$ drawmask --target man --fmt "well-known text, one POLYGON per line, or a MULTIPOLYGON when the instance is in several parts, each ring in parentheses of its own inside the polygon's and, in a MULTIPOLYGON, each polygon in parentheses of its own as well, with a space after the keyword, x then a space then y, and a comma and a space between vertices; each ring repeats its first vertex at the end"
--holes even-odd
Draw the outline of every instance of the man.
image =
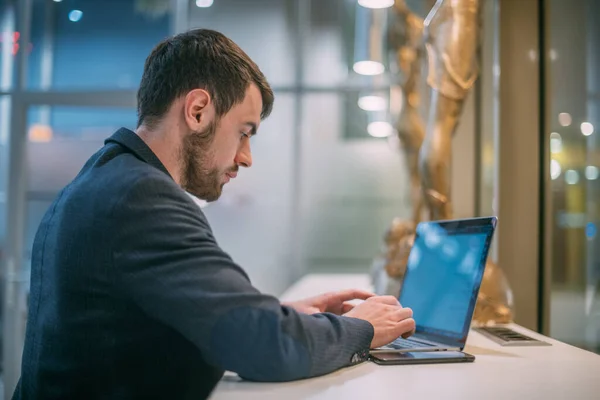
POLYGON ((321 375, 366 359, 369 348, 386 344, 401 335, 409 335, 415 327, 411 309, 402 308, 394 297, 379 297, 360 291, 333 293, 286 305, 254 288, 243 270, 219 247, 203 214, 186 192, 210 202, 219 198, 223 185, 236 177, 239 167, 251 167, 250 139, 273 108, 273 93, 259 69, 240 48, 220 33, 207 30, 194 30, 166 40, 156 47, 146 61, 138 96, 139 123, 136 133, 123 128, 110 137, 50 207, 37 232, 33 249, 29 314, 21 377, 14 398, 207 398, 227 369, 247 379, 258 381, 286 381, 321 375), (367 300, 353 308, 347 301, 355 298, 367 300))

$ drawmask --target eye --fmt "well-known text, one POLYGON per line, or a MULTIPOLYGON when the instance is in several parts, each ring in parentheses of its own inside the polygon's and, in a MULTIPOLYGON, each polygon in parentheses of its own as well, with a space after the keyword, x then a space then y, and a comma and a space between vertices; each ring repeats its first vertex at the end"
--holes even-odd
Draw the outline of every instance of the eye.
POLYGON ((243 139, 245 137, 250 138, 250 135, 248 133, 244 132, 240 132, 241 138, 239 139, 243 139))

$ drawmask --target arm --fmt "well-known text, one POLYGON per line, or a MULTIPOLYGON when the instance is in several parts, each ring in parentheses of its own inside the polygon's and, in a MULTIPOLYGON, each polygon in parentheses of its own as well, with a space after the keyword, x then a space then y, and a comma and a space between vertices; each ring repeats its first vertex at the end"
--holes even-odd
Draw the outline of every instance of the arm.
POLYGON ((262 294, 252 286, 246 274, 219 248, 203 215, 192 201, 173 184, 157 178, 143 178, 134 185, 115 208, 114 215, 119 230, 115 236, 114 266, 119 287, 150 316, 174 328, 199 348, 208 362, 220 368, 236 372, 247 379, 263 381, 287 381, 325 374, 366 358, 373 336, 373 328, 370 323, 362 320, 325 313, 312 315, 303 314, 281 304, 276 298, 262 294))

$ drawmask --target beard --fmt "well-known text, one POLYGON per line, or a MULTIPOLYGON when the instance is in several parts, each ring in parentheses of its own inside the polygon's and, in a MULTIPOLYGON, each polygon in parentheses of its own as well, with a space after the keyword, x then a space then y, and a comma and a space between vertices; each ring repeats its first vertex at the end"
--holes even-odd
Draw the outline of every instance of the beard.
POLYGON ((181 186, 188 192, 200 199, 210 202, 217 200, 220 197, 224 183, 221 182, 221 176, 225 173, 214 167, 210 167, 213 161, 213 154, 211 150, 211 146, 213 142, 217 126, 216 122, 213 123, 203 131, 193 132, 186 136, 183 142, 181 158, 183 165, 181 186))

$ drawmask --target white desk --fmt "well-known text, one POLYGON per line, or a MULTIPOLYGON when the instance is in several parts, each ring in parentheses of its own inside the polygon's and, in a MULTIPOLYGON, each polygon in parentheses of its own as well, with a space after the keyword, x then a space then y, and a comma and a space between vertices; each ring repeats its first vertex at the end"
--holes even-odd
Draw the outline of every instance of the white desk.
MULTIPOLYGON (((226 374, 210 398, 215 400, 228 399, 395 399, 423 400, 430 399, 600 399, 600 356, 537 334, 514 324, 513 329, 551 343, 553 346, 510 348, 503 347, 474 331, 470 333, 465 351, 476 356, 475 363, 389 366, 381 366, 367 362, 320 377, 295 382, 271 384, 244 382, 237 375, 226 374)), ((367 275, 308 275, 293 286, 283 295, 282 300, 295 300, 328 291, 354 287, 369 289, 370 283, 367 275)))

